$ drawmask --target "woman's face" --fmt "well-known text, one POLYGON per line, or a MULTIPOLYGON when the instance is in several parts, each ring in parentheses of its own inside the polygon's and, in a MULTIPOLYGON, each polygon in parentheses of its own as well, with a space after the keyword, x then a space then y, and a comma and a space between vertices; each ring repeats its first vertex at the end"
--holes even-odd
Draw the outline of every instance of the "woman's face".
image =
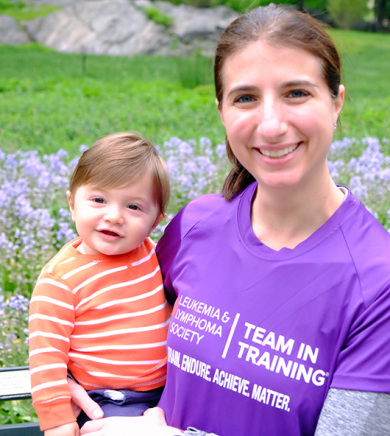
POLYGON ((345 87, 341 86, 339 96, 335 99, 331 97, 328 87, 321 73, 321 61, 304 50, 293 48, 272 46, 264 42, 256 41, 226 60, 224 71, 224 88, 222 106, 219 112, 226 129, 228 139, 233 152, 242 165, 253 175, 260 185, 277 188, 299 186, 303 183, 314 183, 323 181, 323 177, 328 177, 326 157, 333 137, 334 127, 342 107, 345 87))

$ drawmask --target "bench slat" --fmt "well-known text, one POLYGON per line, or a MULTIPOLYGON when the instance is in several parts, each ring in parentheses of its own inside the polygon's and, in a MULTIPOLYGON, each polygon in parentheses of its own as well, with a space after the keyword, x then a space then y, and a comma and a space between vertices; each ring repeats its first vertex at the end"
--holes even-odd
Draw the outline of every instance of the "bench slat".
POLYGON ((7 425, 0 425, 0 432, 1 436, 43 436, 44 432, 39 429, 39 423, 32 423, 17 424, 7 425))

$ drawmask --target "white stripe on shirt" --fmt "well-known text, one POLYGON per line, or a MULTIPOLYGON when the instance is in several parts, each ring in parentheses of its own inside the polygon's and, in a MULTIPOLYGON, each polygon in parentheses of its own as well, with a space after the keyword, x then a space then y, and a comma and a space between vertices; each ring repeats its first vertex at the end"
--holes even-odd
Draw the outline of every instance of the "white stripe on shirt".
POLYGON ((73 293, 75 294, 83 287, 94 281, 99 279, 102 277, 106 276, 106 275, 122 271, 127 269, 128 268, 125 264, 125 266, 118 267, 113 269, 107 270, 93 276, 83 282, 79 285, 73 289, 73 293))
POLYGON ((137 266, 149 260, 155 252, 155 251, 154 247, 149 254, 145 257, 137 261, 132 263, 131 265, 133 266, 137 266))
POLYGON ((107 337, 124 334, 131 333, 145 332, 162 328, 169 324, 170 320, 170 317, 166 322, 156 325, 141 327, 118 330, 106 332, 90 334, 78 335, 71 335, 71 338, 90 338, 107 337))
POLYGON ((150 348, 155 348, 163 346, 166 346, 166 341, 162 341, 162 342, 146 344, 142 344, 122 345, 117 345, 97 346, 93 347, 79 348, 80 349, 73 348, 74 351, 83 352, 89 352, 109 350, 130 350, 150 348))
POLYGON ((139 283, 148 279, 155 276, 158 271, 161 269, 158 265, 155 270, 153 272, 133 280, 112 285, 109 286, 98 291, 86 298, 80 301, 78 305, 76 306, 75 310, 77 310, 80 306, 97 297, 97 296, 110 290, 128 286, 139 283))
POLYGON ((96 309, 100 310, 114 305, 127 303, 130 302, 137 301, 154 295, 157 293, 162 289, 163 289, 163 285, 159 285, 158 287, 153 290, 149 292, 144 293, 137 296, 131 297, 125 299, 115 300, 105 303, 102 304, 92 308, 90 309, 96 309))
POLYGON ((31 302, 31 303, 39 301, 43 301, 62 307, 69 309, 73 311, 74 311, 74 309, 73 305, 68 304, 50 297, 42 296, 38 296, 36 297, 32 297, 31 302))
POLYGON ((68 321, 60 319, 55 317, 51 317, 46 315, 40 314, 34 314, 29 317, 29 320, 30 322, 36 319, 41 319, 54 322, 61 324, 71 326, 69 327, 74 327, 74 324, 68 321))
POLYGON ((71 352, 70 353, 69 351, 68 356, 77 358, 106 364, 122 366, 127 365, 153 365, 161 362, 161 359, 156 360, 134 361, 119 361, 107 359, 99 358, 98 357, 85 355, 71 352))
POLYGON ((94 325, 103 323, 117 320, 124 319, 146 315, 157 312, 160 310, 164 309, 167 303, 167 301, 165 301, 165 303, 155 307, 146 310, 135 312, 123 314, 120 314, 104 318, 94 320, 86 321, 75 322, 75 325, 94 325))
POLYGON ((49 382, 38 385, 31 390, 31 393, 33 393, 39 390, 48 388, 61 385, 67 385, 67 380, 58 380, 60 381, 49 382))
POLYGON ((39 336, 41 337, 45 337, 57 339, 62 340, 69 343, 70 342, 68 337, 67 337, 52 333, 39 331, 35 331, 29 335, 30 340, 35 337, 39 336))
POLYGON ((30 375, 31 375, 40 371, 48 370, 52 369, 63 368, 67 369, 67 365, 64 363, 58 363, 54 364, 50 364, 37 367, 33 369, 30 369, 30 375))
POLYGON ((37 281, 36 286, 37 286, 40 284, 49 284, 59 288, 69 291, 71 290, 64 284, 60 282, 58 282, 52 279, 46 278, 45 278, 37 281))

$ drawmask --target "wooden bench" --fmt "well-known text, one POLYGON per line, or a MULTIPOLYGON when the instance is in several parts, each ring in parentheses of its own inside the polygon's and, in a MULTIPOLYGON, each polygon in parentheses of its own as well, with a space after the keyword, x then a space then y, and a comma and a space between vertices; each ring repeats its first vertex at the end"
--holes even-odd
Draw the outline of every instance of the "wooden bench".
MULTIPOLYGON (((31 399, 31 389, 29 371, 29 367, 15 367, 13 368, 0 368, 0 401, 26 399, 31 399)), ((43 436, 44 432, 41 431, 37 422, 29 423, 6 425, 0 425, 0 436, 43 436)))

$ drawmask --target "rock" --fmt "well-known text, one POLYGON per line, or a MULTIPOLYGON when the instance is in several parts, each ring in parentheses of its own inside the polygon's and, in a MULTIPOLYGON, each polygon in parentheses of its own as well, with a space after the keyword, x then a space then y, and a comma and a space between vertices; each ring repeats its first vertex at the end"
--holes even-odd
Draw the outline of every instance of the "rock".
POLYGON ((158 25, 152 21, 148 20, 145 14, 127 2, 114 2, 109 0, 101 1, 85 1, 48 15, 25 23, 26 30, 32 39, 40 43, 61 51, 75 53, 121 55, 132 55, 144 53, 155 54, 162 48, 170 44, 172 38, 167 35, 163 26, 158 25))
POLYGON ((37 5, 43 5, 62 6, 67 6, 83 2, 86 0, 24 0, 25 3, 37 5))
POLYGON ((19 29, 17 21, 14 18, 7 15, 0 15, 0 43, 13 45, 26 43, 29 42, 29 38, 25 32, 19 29))
MULTIPOLYGON (((120 55, 126 56, 145 53, 168 56, 186 56, 193 53, 200 53, 206 56, 213 56, 217 40, 224 29, 238 14, 224 6, 207 9, 198 9, 185 5, 175 6, 166 1, 136 0, 42 0, 46 3, 57 4, 61 2, 73 3, 61 10, 52 13, 44 17, 25 22, 25 28, 31 39, 59 51, 74 53, 120 55), (142 9, 145 8, 156 7, 164 14, 173 18, 169 29, 148 19, 142 9)), ((39 3, 41 0, 30 0, 30 2, 39 3)))
POLYGON ((169 2, 165 1, 157 1, 153 4, 165 14, 174 18, 170 31, 174 35, 180 38, 180 40, 186 43, 191 42, 194 38, 205 39, 209 39, 217 41, 223 31, 239 14, 229 8, 224 6, 220 6, 213 8, 196 8, 182 4, 178 6, 175 6, 169 2))

